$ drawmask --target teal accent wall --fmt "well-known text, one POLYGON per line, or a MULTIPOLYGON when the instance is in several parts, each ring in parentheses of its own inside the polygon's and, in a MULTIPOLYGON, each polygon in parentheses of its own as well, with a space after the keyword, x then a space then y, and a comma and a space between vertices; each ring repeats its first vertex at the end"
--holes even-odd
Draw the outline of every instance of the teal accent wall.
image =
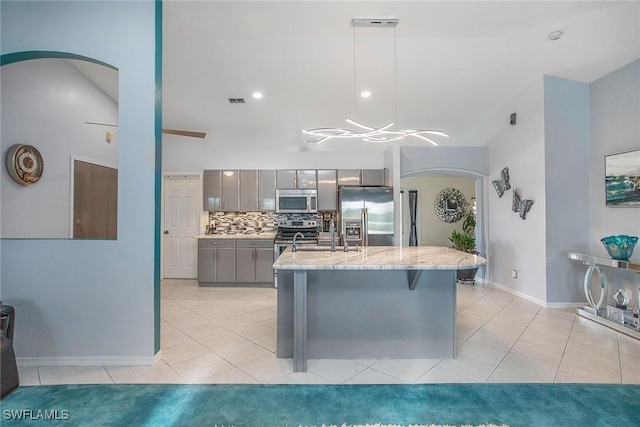
POLYGON ((88 57, 67 52, 45 51, 28 51, 26 52, 19 52, 4 54, 0 56, 0 66, 2 66, 17 62, 28 60, 46 58, 72 59, 77 60, 82 60, 94 63, 117 70, 117 68, 104 62, 88 57))
POLYGON ((162 225, 161 221, 162 199, 162 38, 162 30, 163 12, 161 0, 156 0, 155 21, 155 80, 156 84, 155 111, 155 141, 156 145, 155 158, 155 190, 154 194, 155 202, 155 233, 154 258, 154 353, 160 352, 160 311, 161 291, 160 287, 161 271, 161 255, 162 225))

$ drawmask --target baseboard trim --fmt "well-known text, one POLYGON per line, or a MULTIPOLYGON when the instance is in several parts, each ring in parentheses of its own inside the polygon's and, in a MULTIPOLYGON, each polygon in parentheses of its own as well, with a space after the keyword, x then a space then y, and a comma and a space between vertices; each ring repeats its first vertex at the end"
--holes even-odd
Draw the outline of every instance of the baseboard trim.
POLYGON ((161 352, 149 357, 17 357, 16 362, 18 366, 28 367, 35 366, 107 366, 111 365, 116 366, 151 366, 155 364, 161 352))
POLYGON ((548 303, 544 301, 538 299, 529 295, 515 290, 505 285, 495 282, 486 285, 496 288, 512 294, 527 300, 541 306, 541 307, 548 308, 560 309, 565 308, 575 308, 582 307, 586 304, 585 302, 563 303, 548 303))

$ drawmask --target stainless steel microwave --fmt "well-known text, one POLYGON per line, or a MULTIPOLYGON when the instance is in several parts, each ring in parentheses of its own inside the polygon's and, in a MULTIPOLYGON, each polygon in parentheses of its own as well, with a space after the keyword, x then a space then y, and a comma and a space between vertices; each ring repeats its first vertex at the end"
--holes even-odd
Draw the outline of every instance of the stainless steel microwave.
POLYGON ((276 213, 317 213, 317 189, 288 189, 286 190, 276 190, 276 213))

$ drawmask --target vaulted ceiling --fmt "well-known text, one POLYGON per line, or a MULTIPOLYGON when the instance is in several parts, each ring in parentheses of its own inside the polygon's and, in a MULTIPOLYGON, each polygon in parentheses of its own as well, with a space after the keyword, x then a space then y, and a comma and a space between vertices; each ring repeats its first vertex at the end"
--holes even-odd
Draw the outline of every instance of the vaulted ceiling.
MULTIPOLYGON (((492 113, 501 109, 513 96, 546 74, 588 83, 640 57, 640 2, 532 1, 412 1, 354 1, 163 1, 163 127, 208 132, 202 144, 213 144, 241 139, 263 149, 288 150, 309 150, 313 139, 301 130, 328 126, 353 128, 344 122, 347 116, 372 126, 382 126, 392 121, 404 129, 441 129, 452 135, 448 139, 435 137, 443 146, 484 144, 474 133, 492 113), (395 28, 352 28, 353 18, 395 18, 400 21, 395 28), (552 31, 563 31, 561 39, 553 41, 547 37, 552 31), (367 100, 358 95, 365 87, 373 93, 367 100), (230 103, 229 98, 243 98, 245 103, 230 103), (253 99, 252 92, 261 91, 263 99, 253 99)), ((311 149, 340 150, 358 142, 331 140, 311 149)), ((166 134, 164 138, 184 138, 166 134)))

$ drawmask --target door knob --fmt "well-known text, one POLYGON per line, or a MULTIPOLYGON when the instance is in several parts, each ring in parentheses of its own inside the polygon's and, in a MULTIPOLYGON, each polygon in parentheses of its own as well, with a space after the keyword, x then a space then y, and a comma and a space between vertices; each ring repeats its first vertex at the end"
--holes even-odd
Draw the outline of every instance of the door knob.
POLYGON ((165 229, 164 234, 169 234, 169 232, 170 231, 166 230, 165 229))

